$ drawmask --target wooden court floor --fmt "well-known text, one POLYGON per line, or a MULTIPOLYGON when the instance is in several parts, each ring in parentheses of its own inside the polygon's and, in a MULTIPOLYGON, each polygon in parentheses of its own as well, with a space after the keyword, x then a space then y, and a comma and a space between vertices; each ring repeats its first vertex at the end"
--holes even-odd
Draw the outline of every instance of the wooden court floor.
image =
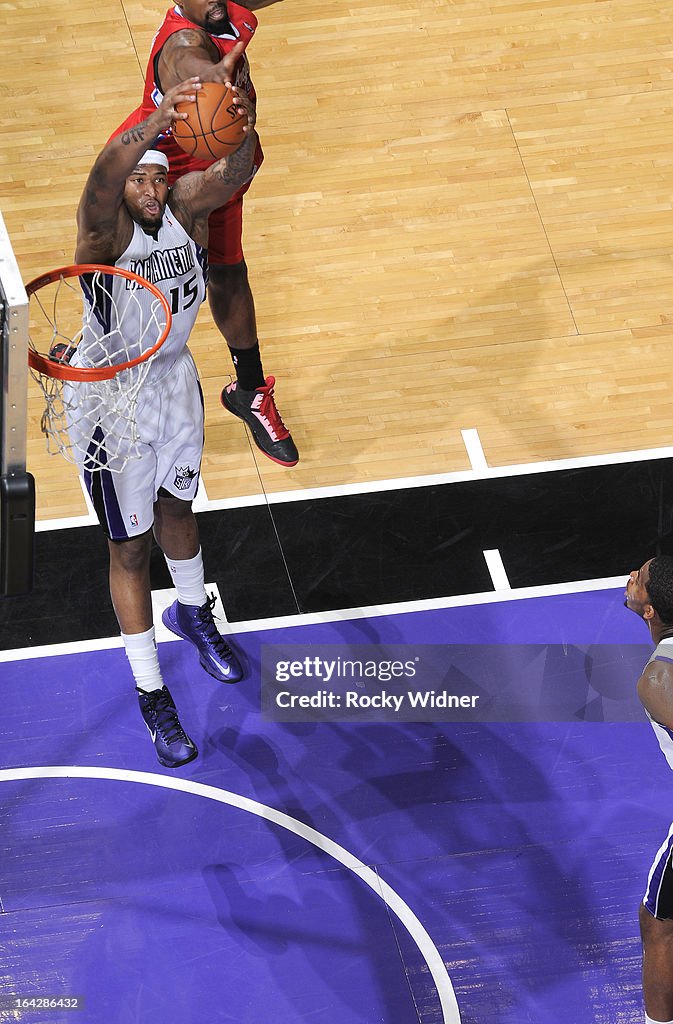
MULTIPOLYGON (((520 0, 375 0, 359 5, 283 0, 259 14, 260 28, 249 53, 259 97, 259 128, 267 159, 247 198, 245 246, 255 295, 266 372, 276 374, 278 403, 302 453, 296 469, 281 469, 251 450, 241 424, 219 408, 218 395, 232 367, 205 306, 192 339, 207 401, 207 438, 203 477, 210 499, 450 472, 470 468, 461 430, 477 428, 489 466, 501 466, 666 446, 673 440, 673 413, 668 381, 673 339, 673 146, 673 11, 659 1, 520 0)), ((139 0, 72 0, 64 6, 37 0, 0 3, 3 56, 0 121, 0 204, 24 278, 73 260, 75 207, 91 162, 108 135, 139 99, 147 53, 166 6, 139 0)), ((39 430, 40 403, 31 390, 29 405, 29 467, 37 478, 39 519, 79 515, 86 509, 74 470, 59 458, 47 457, 39 430)))

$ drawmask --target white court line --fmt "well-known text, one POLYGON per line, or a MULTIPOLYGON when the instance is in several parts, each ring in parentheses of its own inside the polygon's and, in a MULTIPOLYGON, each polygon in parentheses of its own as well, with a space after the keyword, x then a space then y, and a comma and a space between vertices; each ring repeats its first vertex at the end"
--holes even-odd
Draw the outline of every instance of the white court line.
POLYGON ((60 519, 40 520, 35 522, 35 532, 37 533, 91 526, 99 526, 98 520, 95 515, 89 514, 85 515, 60 519))
POLYGON ((307 841, 337 861, 360 878, 395 913, 416 944, 428 967, 437 991, 442 1011, 444 1024, 460 1024, 460 1014, 452 984, 441 956, 430 936, 417 917, 396 891, 375 872, 342 846, 295 818, 270 806, 232 792, 178 777, 171 777, 145 772, 99 767, 65 766, 44 766, 0 770, 0 782, 43 778, 78 778, 140 783, 160 788, 176 790, 236 807, 282 827, 307 841))
MULTIPOLYGON (((336 497, 433 486, 452 483, 504 478, 565 470, 653 460, 673 457, 673 446, 643 450, 622 452, 533 463, 517 464, 494 468, 490 467, 421 476, 388 479, 284 492, 275 492, 266 494, 270 505, 303 500, 336 497)), ((213 502, 210 507, 227 508, 227 503, 213 502)))
MULTIPOLYGON (((617 577, 480 593, 371 606, 326 611, 228 623, 225 619, 216 623, 222 635, 234 635, 339 622, 447 609, 546 597, 564 596, 601 590, 624 589, 627 577, 625 573, 617 577)), ((123 647, 120 636, 96 640, 77 641, 0 651, 0 664, 37 658, 92 652, 123 647)), ((178 637, 166 635, 166 640, 175 641, 178 637)))
POLYGON ((502 558, 498 549, 484 550, 483 553, 496 592, 511 591, 511 587, 502 558))
MULTIPOLYGON (((267 497, 262 493, 217 501, 208 499, 204 488, 199 487, 193 506, 195 512, 200 512, 262 506, 268 505, 267 497)), ((99 526, 97 517, 93 510, 87 515, 37 521, 35 525, 35 532, 55 531, 93 525, 99 526)))
POLYGON ((263 506, 268 504, 268 497, 262 491, 258 494, 253 494, 224 499, 208 499, 206 504, 198 511, 210 511, 234 509, 241 508, 263 506))
MULTIPOLYGON (((233 498, 204 501, 197 511, 211 511, 279 504, 301 501, 434 486, 452 483, 503 478, 566 470, 645 461, 657 459, 673 458, 673 446, 532 463, 518 464, 494 468, 488 466, 455 472, 369 481, 354 483, 267 493, 262 492, 233 498)), ((98 522, 94 516, 40 520, 36 525, 36 532, 72 528, 84 525, 93 525, 98 522)), ((476 447, 472 454, 477 459, 476 447)))
POLYGON ((202 475, 199 475, 199 479, 198 483, 197 492, 192 504, 192 507, 195 512, 205 511, 209 509, 209 501, 202 475))
POLYGON ((83 478, 80 474, 78 478, 79 479, 80 487, 82 491, 89 516, 97 523, 97 518, 88 490, 83 478))
MULTIPOLYGON (((177 592, 173 587, 159 590, 151 590, 152 616, 155 627, 155 638, 157 643, 181 639, 174 634, 163 624, 162 614, 177 598, 177 592)), ((212 608, 213 615, 221 632, 230 633, 218 585, 214 583, 205 582, 205 587, 208 595, 215 598, 215 602, 212 608)))
POLYGON ((87 510, 86 514, 81 516, 69 517, 63 519, 43 520, 36 521, 35 526, 35 532, 46 532, 50 530, 56 530, 99 525, 96 514, 87 489, 82 476, 78 474, 78 480, 84 499, 87 510))
MULTIPOLYGON (((35 523, 35 532, 46 532, 52 530, 57 530, 100 525, 83 478, 79 475, 79 482, 87 509, 87 514, 81 516, 69 517, 61 519, 40 520, 35 523)), ((196 496, 193 503, 194 512, 207 511, 211 507, 202 478, 200 477, 196 496)), ((262 495, 259 504, 265 503, 262 495)), ((244 505, 248 504, 247 500, 244 505)))
POLYGON ((488 465, 477 429, 473 428, 460 430, 470 462, 472 469, 477 472, 481 471, 488 470, 488 465))

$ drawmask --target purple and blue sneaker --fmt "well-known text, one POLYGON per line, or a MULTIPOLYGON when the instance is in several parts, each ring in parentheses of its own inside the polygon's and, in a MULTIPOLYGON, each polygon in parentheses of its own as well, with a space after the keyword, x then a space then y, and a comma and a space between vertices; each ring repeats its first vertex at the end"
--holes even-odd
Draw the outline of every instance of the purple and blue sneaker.
POLYGON ((244 676, 243 668, 236 654, 218 631, 213 618, 212 609, 215 603, 215 597, 209 597, 203 606, 188 606, 176 601, 163 612, 162 619, 165 626, 175 634, 192 643, 198 651, 202 667, 212 676, 221 682, 236 683, 244 676))

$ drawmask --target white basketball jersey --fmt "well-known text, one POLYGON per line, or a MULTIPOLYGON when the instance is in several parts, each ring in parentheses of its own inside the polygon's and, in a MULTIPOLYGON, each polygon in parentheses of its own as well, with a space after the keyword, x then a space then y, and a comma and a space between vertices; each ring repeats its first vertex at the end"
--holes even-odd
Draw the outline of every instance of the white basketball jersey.
MULTIPOLYGON (((172 326, 168 337, 152 360, 144 383, 158 381, 168 373, 187 343, 201 304, 205 298, 207 278, 207 251, 196 244, 176 219, 170 208, 166 207, 157 238, 147 234, 135 221, 133 235, 128 247, 115 263, 117 267, 132 271, 155 285, 167 298, 172 314, 172 326)), ((84 327, 76 355, 72 359, 73 364, 88 366, 123 361, 114 351, 126 350, 125 362, 153 345, 158 339, 157 327, 147 327, 151 322, 151 311, 158 301, 148 290, 118 275, 104 275, 97 287, 94 279, 88 276, 82 282, 85 306, 84 327)))
MULTIPOLYGON (((670 767, 673 769, 673 734, 669 729, 654 720, 645 707, 645 711, 654 731, 662 751, 670 767)), ((649 660, 648 664, 655 660, 673 663, 673 638, 666 638, 659 643, 649 660)))

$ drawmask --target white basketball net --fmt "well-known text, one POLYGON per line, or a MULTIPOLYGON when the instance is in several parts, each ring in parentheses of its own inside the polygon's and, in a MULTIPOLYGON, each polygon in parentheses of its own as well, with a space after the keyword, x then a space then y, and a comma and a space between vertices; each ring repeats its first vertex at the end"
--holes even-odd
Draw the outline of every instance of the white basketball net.
MULTIPOLYGON (((73 367, 87 368, 114 367, 131 361, 154 346, 165 329, 167 317, 161 301, 146 288, 117 275, 98 271, 85 276, 63 277, 33 292, 30 304, 30 345, 36 352, 73 367), (121 295, 114 299, 112 284, 121 281, 121 295), (68 329, 75 317, 81 322, 74 334, 68 329)), ((120 472, 130 459, 139 458, 141 453, 136 417, 139 394, 156 353, 132 367, 118 371, 110 379, 85 381, 62 380, 31 368, 31 375, 40 387, 46 404, 40 421, 49 454, 60 454, 86 472, 109 471, 120 472)))

